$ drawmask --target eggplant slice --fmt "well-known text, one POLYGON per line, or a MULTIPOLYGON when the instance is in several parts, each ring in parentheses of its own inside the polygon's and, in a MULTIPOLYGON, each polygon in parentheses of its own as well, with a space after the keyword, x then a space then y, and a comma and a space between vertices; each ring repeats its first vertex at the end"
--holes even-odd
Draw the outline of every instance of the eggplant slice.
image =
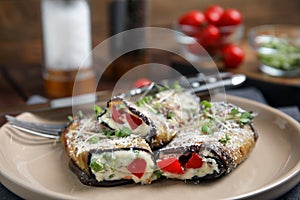
POLYGON ((148 144, 144 139, 137 137, 105 138, 101 132, 87 132, 85 127, 89 125, 90 120, 82 119, 76 120, 61 134, 61 140, 64 145, 69 157, 71 158, 70 165, 71 170, 75 173, 83 184, 95 186, 113 186, 132 182, 144 184, 149 184, 157 178, 154 173, 156 166, 152 151, 148 144))
POLYGON ((158 151, 157 163, 164 177, 192 181, 197 182, 203 179, 214 179, 229 173, 241 163, 245 160, 255 145, 258 135, 250 119, 251 115, 247 112, 231 104, 221 103, 212 103, 210 108, 203 111, 198 121, 195 119, 195 124, 185 128, 178 132, 175 138, 165 147, 158 151), (246 116, 248 116, 249 121, 246 120, 246 116))
POLYGON ((149 144, 152 149, 157 149, 169 143, 176 134, 180 128, 184 126, 196 116, 199 115, 200 110, 198 97, 186 92, 177 92, 173 90, 167 90, 148 96, 146 96, 136 102, 131 102, 122 98, 118 97, 113 98, 107 103, 107 107, 104 113, 99 118, 99 122, 110 130, 116 130, 121 131, 128 128, 132 134, 144 138, 149 144))
POLYGON ((61 134, 61 140, 71 160, 69 166, 83 184, 93 186, 114 186, 133 183, 149 184, 158 179, 161 175, 167 178, 177 179, 197 183, 205 179, 215 179, 229 173, 247 158, 254 147, 258 138, 258 133, 253 124, 253 113, 250 113, 235 105, 223 102, 214 102, 200 101, 196 96, 185 92, 170 90, 166 90, 143 97, 136 102, 132 102, 119 97, 112 98, 107 104, 105 111, 98 117, 86 117, 74 120, 61 134))

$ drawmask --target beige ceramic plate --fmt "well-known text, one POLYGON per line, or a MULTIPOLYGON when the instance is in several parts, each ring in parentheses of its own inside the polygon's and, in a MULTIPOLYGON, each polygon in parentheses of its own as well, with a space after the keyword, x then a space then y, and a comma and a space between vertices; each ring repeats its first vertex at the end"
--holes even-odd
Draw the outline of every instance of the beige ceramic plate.
MULTIPOLYGON (((286 192, 298 183, 300 179, 300 127, 299 123, 282 113, 274 109, 256 102, 234 97, 228 97, 228 101, 259 114, 255 119, 256 127, 260 131, 260 135, 257 145, 249 158, 230 174, 214 182, 207 182, 196 185, 190 184, 185 184, 184 182, 167 180, 155 182, 151 185, 130 185, 108 188, 98 188, 85 186, 80 183, 75 176, 68 168, 68 159, 63 149, 59 143, 55 145, 51 144, 41 145, 27 144, 24 139, 20 136, 21 132, 14 130, 7 124, 0 129, 0 159, 1 181, 5 186, 17 194, 27 199, 103 199, 107 200, 114 199, 130 200, 141 199, 147 200, 160 199, 169 199, 176 200, 201 198, 204 199, 236 199, 248 197, 249 198, 274 198, 286 192)), ((37 121, 41 120, 40 116, 34 115, 30 113, 24 113, 18 117, 28 120, 37 121)), ((34 143, 41 143, 41 141, 31 141, 34 143)))

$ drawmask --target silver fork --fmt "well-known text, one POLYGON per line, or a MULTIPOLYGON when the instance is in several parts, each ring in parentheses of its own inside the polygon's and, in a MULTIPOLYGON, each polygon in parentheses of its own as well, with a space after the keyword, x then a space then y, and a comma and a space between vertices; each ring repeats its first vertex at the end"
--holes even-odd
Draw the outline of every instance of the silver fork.
POLYGON ((67 126, 67 124, 49 124, 29 122, 21 120, 9 115, 5 115, 6 118, 9 123, 10 124, 15 128, 24 132, 29 133, 34 135, 52 139, 59 139, 60 135, 60 134, 67 126))

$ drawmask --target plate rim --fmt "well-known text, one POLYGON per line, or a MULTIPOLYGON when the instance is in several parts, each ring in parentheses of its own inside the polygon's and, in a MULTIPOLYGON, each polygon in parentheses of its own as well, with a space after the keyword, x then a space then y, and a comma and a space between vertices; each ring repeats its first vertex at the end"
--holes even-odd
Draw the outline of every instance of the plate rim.
MULTIPOLYGON (((6 187, 12 192, 20 197, 27 197, 27 195, 22 192, 16 191, 11 187, 16 186, 20 189, 33 192, 38 195, 45 198, 56 199, 58 198, 63 199, 67 198, 68 199, 75 199, 77 198, 72 196, 57 192, 49 190, 45 190, 41 191, 37 188, 31 187, 27 184, 26 184, 20 179, 15 177, 13 173, 10 173, 0 162, 0 180, 2 184, 6 187)), ((267 193, 271 190, 281 186, 290 180, 295 179, 292 183, 285 187, 282 192, 275 195, 275 197, 278 197, 286 192, 287 192, 297 184, 299 183, 300 179, 300 159, 288 172, 283 175, 283 177, 276 181, 276 180, 259 189, 252 191, 239 195, 232 196, 230 199, 235 199, 252 198, 258 196, 263 195, 267 193)), ((268 105, 252 100, 240 97, 230 95, 226 95, 226 101, 230 103, 233 101, 246 103, 248 105, 262 108, 268 110, 278 116, 280 116, 288 120, 291 125, 299 130, 300 135, 300 125, 295 119, 279 110, 268 105)), ((7 123, 0 127, 0 133, 3 128, 7 123)), ((19 115, 24 114, 23 112, 19 115)))

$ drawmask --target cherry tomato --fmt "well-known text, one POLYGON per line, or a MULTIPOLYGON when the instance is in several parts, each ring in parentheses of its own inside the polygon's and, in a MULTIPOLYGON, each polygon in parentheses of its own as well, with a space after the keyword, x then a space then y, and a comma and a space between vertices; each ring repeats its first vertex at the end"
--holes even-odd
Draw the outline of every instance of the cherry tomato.
POLYGON ((200 26, 205 23, 205 18, 204 14, 201 11, 193 10, 186 13, 179 18, 178 23, 182 25, 183 25, 200 26))
POLYGON ((122 113, 121 113, 117 110, 116 106, 112 106, 112 119, 116 122, 120 124, 124 124, 124 123, 121 118, 122 117, 122 113))
POLYGON ((237 25, 241 23, 242 21, 242 16, 240 12, 238 10, 234 9, 229 9, 225 10, 220 20, 220 26, 226 26, 237 25))
POLYGON ((143 176, 146 169, 147 164, 145 160, 141 158, 136 158, 135 160, 131 162, 129 166, 127 168, 132 174, 139 178, 141 178, 143 176))
POLYGON ((203 164, 202 159, 197 153, 193 153, 191 157, 185 165, 185 168, 191 168, 195 169, 196 168, 200 168, 202 165, 203 164))
POLYGON ((196 36, 197 39, 200 44, 205 48, 209 46, 213 46, 218 44, 219 40, 221 35, 219 30, 216 26, 212 25, 209 24, 199 32, 196 36))
POLYGON ((153 82, 146 78, 141 78, 137 80, 136 80, 133 85, 135 88, 141 88, 147 86, 148 86, 153 82))
POLYGON ((125 116, 128 123, 131 129, 131 130, 135 130, 136 128, 142 124, 142 120, 136 116, 132 115, 128 113, 126 113, 125 116))
POLYGON ((240 47, 235 45, 229 44, 222 48, 223 62, 226 67, 231 68, 236 68, 243 62, 244 58, 244 52, 240 47))
POLYGON ((224 10, 221 6, 215 5, 211 5, 213 6, 208 7, 204 12, 205 17, 208 22, 209 23, 216 26, 220 25, 220 21, 224 12, 224 10))
POLYGON ((176 158, 167 158, 163 160, 157 162, 158 167, 162 170, 166 172, 177 174, 183 174, 184 172, 182 167, 178 159, 176 158))

